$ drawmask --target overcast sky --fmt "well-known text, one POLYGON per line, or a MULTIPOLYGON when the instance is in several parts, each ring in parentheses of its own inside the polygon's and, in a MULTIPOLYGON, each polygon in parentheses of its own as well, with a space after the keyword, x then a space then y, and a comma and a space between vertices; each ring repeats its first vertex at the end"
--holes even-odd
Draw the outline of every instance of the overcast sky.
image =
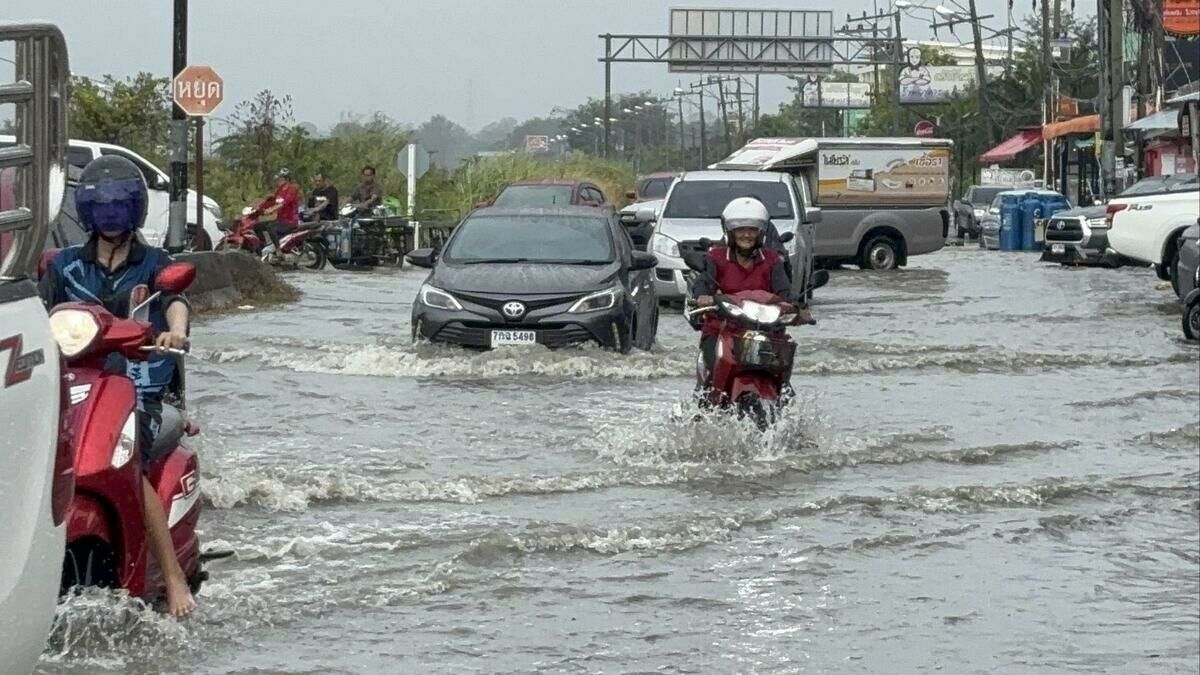
MULTIPOLYGON (((213 65, 226 81, 226 101, 217 116, 264 88, 292 96, 297 120, 328 128, 345 112, 381 112, 413 126, 439 112, 473 130, 504 116, 522 118, 549 114, 555 106, 571 107, 604 93, 600 33, 666 34, 670 7, 713 7, 825 9, 834 4, 819 0, 773 2, 766 0, 445 0, 191 0, 188 61, 213 65)), ((167 75, 171 65, 172 2, 168 0, 3 0, 0 21, 46 19, 58 24, 66 33, 73 73, 91 76, 132 74, 142 70, 167 75)), ((647 89, 666 95, 681 76, 667 72, 665 64, 615 64, 613 92, 647 89)), ((773 110, 786 95, 786 78, 763 77, 763 110, 773 110)), ((1007 0, 980 0, 980 12, 997 15, 987 23, 998 29, 1006 26, 1007 0)), ((874 11, 873 0, 846 0, 836 4, 835 19, 839 26, 848 12, 874 11)), ((904 19, 905 34, 928 38, 928 25, 914 17, 904 19)), ((1032 11, 1030 0, 1016 0, 1017 18, 1032 11)), ((1077 11, 1091 13, 1091 3, 1081 3, 1077 11)))

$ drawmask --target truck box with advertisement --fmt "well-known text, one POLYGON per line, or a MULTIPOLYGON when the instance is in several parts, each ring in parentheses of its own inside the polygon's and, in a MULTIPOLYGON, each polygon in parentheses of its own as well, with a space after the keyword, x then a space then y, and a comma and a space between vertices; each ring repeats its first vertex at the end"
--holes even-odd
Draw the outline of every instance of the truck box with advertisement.
POLYGON ((905 265, 910 256, 941 250, 948 235, 951 213, 949 209, 950 170, 953 142, 945 139, 898 138, 766 138, 754 140, 713 167, 718 169, 784 171, 794 177, 806 203, 821 209, 821 222, 817 225, 816 256, 820 265, 854 263, 868 269, 889 269, 905 265))

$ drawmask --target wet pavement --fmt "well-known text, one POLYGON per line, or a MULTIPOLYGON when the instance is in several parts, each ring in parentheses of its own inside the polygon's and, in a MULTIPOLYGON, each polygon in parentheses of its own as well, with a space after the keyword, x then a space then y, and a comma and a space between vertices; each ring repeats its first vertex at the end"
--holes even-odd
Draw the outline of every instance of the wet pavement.
POLYGON ((799 404, 767 435, 717 419, 686 423, 696 337, 678 314, 663 314, 658 350, 623 357, 596 350, 466 352, 409 345, 409 305, 424 275, 415 271, 295 276, 305 295, 298 305, 213 319, 199 325, 189 373, 192 405, 202 424, 206 545, 236 550, 236 558, 213 565, 196 617, 180 625, 110 593, 88 593, 62 607, 40 673, 889 672, 1022 673, 1099 672, 1197 672, 1200 644, 1200 352, 1182 339, 1174 297, 1146 270, 1067 269, 1039 264, 1031 256, 969 249, 916 258, 911 268, 893 273, 838 272, 814 305, 817 327, 797 329, 799 404))

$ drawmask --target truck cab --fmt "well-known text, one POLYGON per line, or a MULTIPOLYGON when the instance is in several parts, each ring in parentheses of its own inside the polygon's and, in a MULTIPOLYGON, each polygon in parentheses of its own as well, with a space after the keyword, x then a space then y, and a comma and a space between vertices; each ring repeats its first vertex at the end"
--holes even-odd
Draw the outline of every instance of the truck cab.
POLYGON ((822 213, 815 235, 815 254, 817 266, 834 266, 849 262, 865 269, 891 269, 906 265, 909 257, 941 250, 950 231, 949 169, 953 146, 950 140, 909 138, 762 138, 753 141, 712 167, 724 170, 778 171, 793 175, 805 202, 822 213))
POLYGON ((69 72, 65 39, 52 24, 0 24, 0 54, 13 54, 11 67, 0 61, 0 107, 15 111, 15 143, 0 150, 0 466, 0 598, 0 663, 6 673, 30 673, 43 649, 58 596, 64 547, 66 512, 74 491, 73 464, 68 442, 60 442, 60 407, 64 393, 58 349, 36 287, 38 266, 50 223, 57 215, 67 183, 67 146, 66 130, 69 72))

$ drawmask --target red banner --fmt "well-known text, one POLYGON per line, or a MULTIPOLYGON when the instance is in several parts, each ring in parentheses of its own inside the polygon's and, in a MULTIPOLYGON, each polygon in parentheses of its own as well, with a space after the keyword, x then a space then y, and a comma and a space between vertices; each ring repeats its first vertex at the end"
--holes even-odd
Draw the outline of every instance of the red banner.
POLYGON ((1181 37, 1188 37, 1200 35, 1200 0, 1164 0, 1162 21, 1165 33, 1181 37))

